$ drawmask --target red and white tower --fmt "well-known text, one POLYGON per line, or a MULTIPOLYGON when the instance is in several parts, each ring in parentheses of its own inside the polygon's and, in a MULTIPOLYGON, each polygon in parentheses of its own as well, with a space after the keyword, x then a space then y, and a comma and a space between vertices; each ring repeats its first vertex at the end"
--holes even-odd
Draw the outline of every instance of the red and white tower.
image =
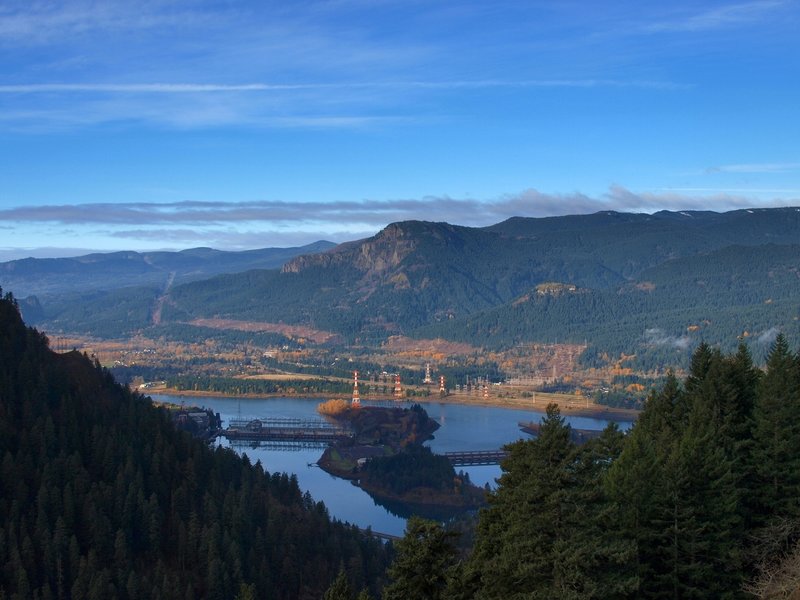
POLYGON ((439 378, 439 391, 442 395, 446 394, 445 379, 445 378, 442 374, 439 378))
POLYGON ((358 371, 354 371, 354 381, 353 394, 351 404, 353 406, 360 406, 360 399, 358 383, 358 371))
POLYGON ((431 372, 429 363, 426 363, 425 374, 424 381, 423 379, 423 384, 432 384, 431 372))
POLYGON ((395 378, 393 396, 397 399, 402 398, 402 389, 400 379, 400 375, 396 373, 395 378))

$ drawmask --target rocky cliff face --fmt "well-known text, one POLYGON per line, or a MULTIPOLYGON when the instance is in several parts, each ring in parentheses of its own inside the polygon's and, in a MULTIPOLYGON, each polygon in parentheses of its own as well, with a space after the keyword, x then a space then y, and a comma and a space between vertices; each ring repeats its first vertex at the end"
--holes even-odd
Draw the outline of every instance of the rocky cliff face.
POLYGON ((388 226, 372 238, 343 244, 325 253, 300 256, 287 263, 281 271, 285 273, 298 273, 309 268, 316 267, 328 268, 343 265, 349 265, 364 273, 366 279, 382 279, 388 274, 393 272, 407 256, 413 252, 416 245, 406 223, 397 223, 388 226))
POLYGON ((377 275, 396 269, 405 258, 414 251, 416 245, 403 224, 391 224, 377 235, 360 246, 355 262, 356 267, 363 271, 377 275))

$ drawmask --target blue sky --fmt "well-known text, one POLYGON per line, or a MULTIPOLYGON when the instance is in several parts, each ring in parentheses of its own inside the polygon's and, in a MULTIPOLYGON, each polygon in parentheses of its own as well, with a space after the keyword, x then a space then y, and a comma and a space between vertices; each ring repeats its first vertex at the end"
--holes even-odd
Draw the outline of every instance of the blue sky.
POLYGON ((299 245, 319 239, 342 241, 371 235, 392 221, 416 218, 481 227, 514 215, 539 216, 612 210, 642 211, 800 205, 800 5, 794 0, 743 2, 455 2, 431 0, 333 0, 325 2, 57 1, 4 0, 0 5, 0 261, 23 256, 75 255, 90 250, 185 248, 203 246, 231 249, 299 245))

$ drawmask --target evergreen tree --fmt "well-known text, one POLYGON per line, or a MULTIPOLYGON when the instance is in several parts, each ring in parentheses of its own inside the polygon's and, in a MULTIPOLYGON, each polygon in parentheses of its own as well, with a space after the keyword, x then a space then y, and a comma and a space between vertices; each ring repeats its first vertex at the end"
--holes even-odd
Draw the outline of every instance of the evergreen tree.
POLYGON ((619 526, 620 518, 619 507, 611 501, 603 485, 603 481, 611 465, 619 456, 625 440, 624 435, 613 422, 606 428, 601 436, 588 442, 578 449, 574 467, 575 483, 567 490, 568 534, 557 546, 557 581, 562 582, 563 597, 570 597, 568 590, 573 590, 579 598, 602 598, 621 597, 635 588, 636 582, 635 574, 630 566, 633 555, 633 545, 621 534, 619 526))
POLYGON ((735 596, 742 582, 742 551, 746 538, 745 482, 747 478, 746 442, 749 435, 751 404, 757 378, 747 352, 741 348, 735 357, 727 360, 717 351, 701 344, 692 360, 692 368, 683 391, 672 374, 661 391, 651 395, 639 420, 629 435, 619 460, 613 465, 605 482, 610 494, 621 508, 621 529, 636 547, 637 595, 645 597, 718 597, 735 596))
MULTIPOLYGON (((763 527, 776 524, 782 530, 781 520, 800 520, 800 417, 800 371, 797 358, 790 351, 785 337, 781 333, 775 341, 767 358, 765 374, 760 383, 754 413, 754 425, 752 461, 756 484, 754 491, 754 525, 763 527)), ((789 549, 792 539, 780 540, 784 551, 789 549)))
POLYGON ((688 426, 667 457, 659 473, 664 482, 659 495, 654 498, 653 518, 649 525, 656 543, 652 570, 654 577, 642 587, 653 597, 709 597, 722 598, 735 593, 741 583, 739 521, 738 506, 740 496, 720 434, 709 414, 709 407, 698 403, 693 406, 688 426))
POLYGON ((445 530, 440 524, 413 516, 408 520, 404 537, 396 543, 396 556, 388 571, 391 583, 383 589, 383 600, 406 600, 412 598, 422 600, 437 600, 445 598, 446 591, 457 565, 457 553, 453 538, 456 535, 445 530))
POLYGON ((622 436, 616 428, 609 428, 601 437, 578 449, 570 440, 570 430, 555 405, 550 405, 542 422, 538 439, 511 444, 497 491, 490 495, 490 507, 481 513, 474 552, 466 570, 465 582, 476 598, 602 598, 612 596, 631 587, 631 579, 623 566, 629 555, 627 543, 616 534, 614 510, 608 503, 600 483, 604 473, 621 448, 622 436))
POLYGON ((336 578, 331 585, 326 591, 323 597, 323 600, 353 600, 353 594, 344 569, 341 569, 336 578))
POLYGON ((498 489, 489 495, 489 508, 482 512, 478 527, 476 543, 467 571, 469 580, 479 581, 479 587, 475 591, 475 598, 513 598, 515 594, 528 593, 544 597, 554 590, 554 545, 563 535, 563 522, 565 515, 564 497, 569 484, 570 473, 568 467, 575 448, 570 439, 570 427, 566 425, 556 405, 549 405, 536 440, 516 442, 507 446, 509 454, 502 466, 503 470, 498 489))
MULTIPOLYGON (((752 437, 753 420, 758 388, 761 377, 761 371, 754 366, 750 352, 745 344, 740 343, 735 354, 728 359, 728 369, 726 375, 735 392, 730 403, 726 408, 727 421, 726 426, 731 431, 730 435, 740 442, 749 442, 752 437)), ((749 446, 742 451, 745 456, 749 451, 749 446)))

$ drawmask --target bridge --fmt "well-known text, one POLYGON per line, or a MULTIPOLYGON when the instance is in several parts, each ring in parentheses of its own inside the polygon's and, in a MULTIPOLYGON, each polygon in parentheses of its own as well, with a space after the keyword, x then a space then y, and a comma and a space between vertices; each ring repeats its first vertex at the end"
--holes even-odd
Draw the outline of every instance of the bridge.
MULTIPOLYGON (((570 435, 572 442, 581 445, 602 435, 602 431, 598 430, 581 429, 570 427, 570 435)), ((541 427, 541 423, 527 422, 519 422, 518 425, 522 431, 534 437, 538 437, 541 427)))
POLYGON ((389 542, 390 541, 395 542, 402 539, 402 537, 380 532, 375 531, 371 529, 367 529, 359 527, 359 529, 363 534, 374 537, 381 540, 385 542, 389 542))
POLYGON ((229 443, 229 447, 243 450, 260 448, 268 450, 293 452, 297 452, 308 449, 314 449, 323 450, 329 446, 331 442, 310 440, 288 440, 254 439, 232 438, 229 443))
POLYGON ((339 427, 319 419, 278 418, 257 418, 253 419, 231 419, 229 426, 219 434, 231 441, 242 442, 315 442, 327 444, 353 437, 352 432, 344 427, 339 427))
POLYGON ((496 465, 506 458, 508 452, 501 450, 486 450, 482 451, 474 451, 446 452, 442 455, 448 458, 453 466, 467 466, 490 465, 496 465))
MULTIPOLYGON (((219 435, 228 439, 233 447, 263 447, 296 450, 305 447, 323 447, 329 444, 353 438, 353 432, 346 428, 334 425, 321 419, 283 418, 237 418, 231 420, 227 428, 221 431, 219 435)), ((497 465, 507 456, 507 452, 500 450, 481 450, 477 451, 446 452, 442 454, 455 466, 497 465)))

